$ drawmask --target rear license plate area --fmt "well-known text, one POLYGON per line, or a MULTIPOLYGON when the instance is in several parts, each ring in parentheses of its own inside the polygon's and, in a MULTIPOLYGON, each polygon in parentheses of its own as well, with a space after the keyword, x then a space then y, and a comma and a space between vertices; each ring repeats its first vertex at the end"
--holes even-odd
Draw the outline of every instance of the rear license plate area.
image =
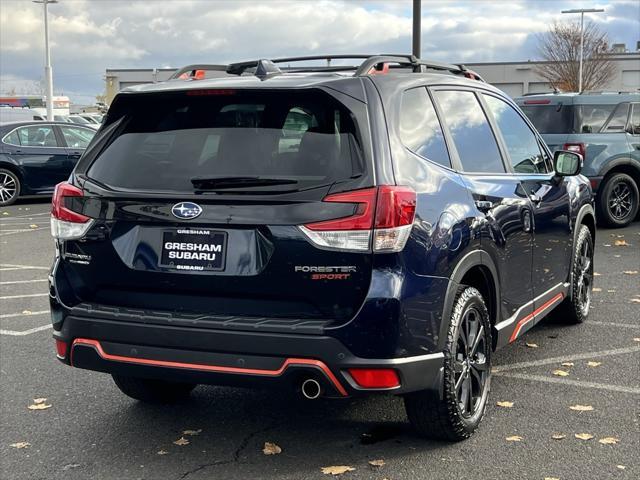
POLYGON ((163 232, 163 239, 161 253, 160 266, 179 271, 221 271, 225 269, 227 249, 227 232, 192 228, 190 229, 177 229, 163 232))

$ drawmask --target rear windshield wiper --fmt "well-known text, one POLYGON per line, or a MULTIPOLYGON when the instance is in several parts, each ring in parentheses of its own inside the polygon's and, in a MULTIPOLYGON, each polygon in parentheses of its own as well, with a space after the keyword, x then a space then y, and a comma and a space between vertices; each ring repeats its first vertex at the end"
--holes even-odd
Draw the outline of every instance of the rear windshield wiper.
POLYGON ((286 185, 297 184, 298 180, 275 178, 269 178, 257 176, 227 176, 225 177, 206 177, 208 178, 195 177, 190 180, 195 189, 202 190, 212 190, 232 188, 269 186, 278 185, 286 185))

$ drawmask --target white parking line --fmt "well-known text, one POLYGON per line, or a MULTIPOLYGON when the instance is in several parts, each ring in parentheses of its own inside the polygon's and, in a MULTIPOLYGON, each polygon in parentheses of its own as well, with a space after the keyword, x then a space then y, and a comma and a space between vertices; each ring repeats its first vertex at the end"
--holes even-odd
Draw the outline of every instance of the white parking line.
POLYGON ((49 229, 48 225, 47 227, 33 228, 28 229, 11 231, 7 232, 0 233, 0 236, 4 236, 16 234, 18 233, 33 232, 44 230, 48 230, 49 229))
POLYGON ((585 323, 590 325, 607 326, 611 326, 623 328, 640 329, 640 324, 632 324, 618 323, 612 322, 590 321, 586 321, 585 323))
POLYGON ((24 336, 28 335, 52 328, 52 324, 48 324, 30 329, 25 331, 18 331, 4 330, 0 329, 0 335, 17 336, 24 336))
POLYGON ((23 298, 27 298, 40 297, 49 296, 49 293, 38 293, 36 294, 15 295, 5 296, 0 296, 0 300, 18 299, 23 298))
POLYGON ((38 311, 27 313, 22 312, 20 313, 0 314, 0 319, 12 318, 19 317, 29 317, 39 315, 48 314, 50 313, 49 309, 44 311, 38 311))
POLYGON ((588 382, 557 378, 538 375, 533 375, 517 373, 505 373, 497 372, 496 376, 511 378, 555 384, 568 385, 585 388, 604 390, 640 395, 640 388, 615 385, 604 384, 592 382, 588 382))
POLYGON ((0 281, 0 285, 7 285, 24 284, 37 283, 42 282, 46 282, 49 280, 45 279, 37 279, 33 280, 28 280, 8 281, 0 281))
POLYGON ((564 356, 531 361, 527 362, 523 362, 497 366, 492 369, 493 374, 511 370, 552 364, 575 360, 580 360, 617 355, 640 352, 640 346, 633 346, 630 347, 606 350, 595 352, 590 352, 564 356))
POLYGON ((7 268, 16 269, 31 269, 48 270, 51 268, 49 267, 33 266, 29 265, 7 264, 0 264, 0 270, 7 268))

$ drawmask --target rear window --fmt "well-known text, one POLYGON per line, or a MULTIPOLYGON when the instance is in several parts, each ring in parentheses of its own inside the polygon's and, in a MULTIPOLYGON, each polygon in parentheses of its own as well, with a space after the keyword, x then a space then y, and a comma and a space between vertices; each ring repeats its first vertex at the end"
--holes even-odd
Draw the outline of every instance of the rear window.
MULTIPOLYGON (((143 95, 125 100, 129 103, 118 134, 99 155, 87 172, 88 176, 115 189, 191 192, 203 188, 203 181, 214 180, 206 189, 218 189, 220 179, 242 177, 275 180, 269 190, 289 190, 330 184, 362 175, 364 167, 354 115, 344 106, 324 92, 264 92, 230 91, 220 95, 195 95, 191 92, 169 95, 143 95), (287 182, 276 186, 278 179, 287 182)), ((242 185, 229 182, 224 188, 238 188, 242 185)), ((253 188, 260 188, 254 181, 253 188)))
POLYGON ((574 107, 570 105, 557 104, 555 105, 524 105, 520 108, 527 116, 536 128, 537 131, 542 134, 559 134, 574 133, 574 107))
MULTIPOLYGON (((543 134, 556 134, 599 133, 616 108, 616 104, 599 104, 565 105, 560 104, 554 105, 525 105, 520 108, 526 114, 539 132, 543 134)), ((626 109, 623 117, 626 122, 626 109)), ((623 130, 623 126, 617 129, 623 130)), ((620 108, 619 104, 616 113, 620 108)))

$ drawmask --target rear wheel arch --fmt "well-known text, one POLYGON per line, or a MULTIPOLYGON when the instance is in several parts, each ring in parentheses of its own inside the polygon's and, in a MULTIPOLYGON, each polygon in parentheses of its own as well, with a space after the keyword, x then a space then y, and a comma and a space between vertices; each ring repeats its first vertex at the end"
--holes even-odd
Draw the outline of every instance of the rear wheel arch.
MULTIPOLYGON (((482 295, 485 300, 489 313, 491 325, 498 323, 500 290, 498 280, 497 268, 489 255, 481 250, 474 250, 465 255, 456 266, 452 273, 445 297, 440 338, 443 339, 449 326, 449 322, 451 317, 457 291, 460 285, 466 285, 476 288, 482 295)), ((494 331, 493 338, 498 338, 494 331)))
POLYGON ((612 162, 601 172, 603 179, 600 185, 603 185, 606 180, 616 173, 624 173, 632 177, 638 186, 640 187, 640 163, 634 161, 630 159, 619 159, 612 162))

